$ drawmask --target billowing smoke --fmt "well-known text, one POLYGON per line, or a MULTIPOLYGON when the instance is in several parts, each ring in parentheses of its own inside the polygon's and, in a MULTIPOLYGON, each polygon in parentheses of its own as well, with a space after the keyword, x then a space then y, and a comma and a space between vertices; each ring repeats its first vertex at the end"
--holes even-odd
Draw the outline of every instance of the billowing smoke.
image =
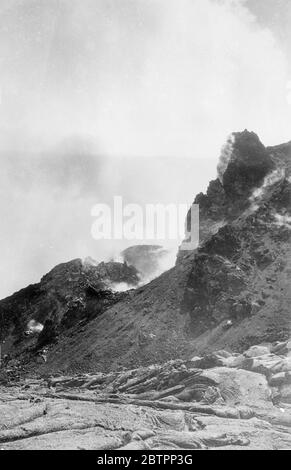
POLYGON ((218 177, 221 183, 223 184, 223 176, 232 156, 233 152, 234 144, 235 140, 235 136, 236 135, 232 134, 228 137, 227 141, 223 147, 220 155, 219 162, 217 168, 218 177))
POLYGON ((141 276, 141 280, 139 284, 139 286, 141 286, 147 284, 160 275, 164 272, 170 269, 175 265, 177 255, 177 251, 175 248, 171 248, 173 249, 166 250, 166 252, 158 259, 156 268, 151 272, 143 275, 141 276))
POLYGON ((175 263, 177 254, 177 247, 175 246, 165 248, 165 247, 157 245, 135 245, 124 250, 121 254, 123 261, 135 267, 139 273, 140 277, 140 281, 139 286, 146 284, 167 270, 173 267, 175 263))
POLYGON ((114 262, 126 263, 131 266, 133 266, 137 269, 140 280, 136 285, 123 282, 119 283, 107 283, 110 289, 115 292, 121 292, 142 286, 150 282, 164 272, 170 269, 175 265, 177 254, 177 246, 165 249, 161 246, 141 245, 134 245, 136 246, 129 247, 125 250, 114 257, 114 262))

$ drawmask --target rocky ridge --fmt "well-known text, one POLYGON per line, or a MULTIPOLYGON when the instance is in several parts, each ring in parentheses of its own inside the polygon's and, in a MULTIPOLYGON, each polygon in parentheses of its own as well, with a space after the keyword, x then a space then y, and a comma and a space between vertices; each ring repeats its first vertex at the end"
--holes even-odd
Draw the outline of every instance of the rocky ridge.
POLYGON ((0 338, 2 342, 2 356, 5 362, 9 362, 9 358, 19 357, 23 364, 33 358, 37 358, 36 352, 45 346, 55 344, 60 336, 68 334, 77 324, 79 329, 82 324, 86 323, 102 313, 110 306, 126 296, 126 292, 113 292, 111 286, 117 283, 126 283, 133 288, 139 283, 139 274, 135 268, 124 263, 111 262, 107 263, 97 263, 90 259, 83 260, 77 259, 64 263, 57 266, 44 276, 39 283, 27 287, 0 302, 0 311, 1 323, 0 338))

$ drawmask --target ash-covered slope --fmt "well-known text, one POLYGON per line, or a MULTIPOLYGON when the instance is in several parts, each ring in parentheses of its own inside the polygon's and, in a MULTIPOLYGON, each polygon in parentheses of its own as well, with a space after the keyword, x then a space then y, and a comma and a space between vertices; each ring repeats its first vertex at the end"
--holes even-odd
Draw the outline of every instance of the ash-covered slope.
POLYGON ((199 194, 194 201, 200 205, 200 247, 194 252, 179 252, 175 267, 145 286, 129 293, 122 299, 85 322, 70 329, 70 334, 62 335, 57 343, 50 346, 46 363, 37 366, 39 371, 54 372, 61 370, 81 371, 98 370, 102 371, 161 362, 174 358, 186 358, 195 353, 203 353, 222 348, 234 351, 243 351, 251 345, 266 341, 286 340, 290 335, 290 288, 291 266, 290 248, 291 224, 291 143, 266 149, 255 134, 245 131, 232 135, 222 153, 218 167, 218 178, 210 183, 207 194, 199 194))

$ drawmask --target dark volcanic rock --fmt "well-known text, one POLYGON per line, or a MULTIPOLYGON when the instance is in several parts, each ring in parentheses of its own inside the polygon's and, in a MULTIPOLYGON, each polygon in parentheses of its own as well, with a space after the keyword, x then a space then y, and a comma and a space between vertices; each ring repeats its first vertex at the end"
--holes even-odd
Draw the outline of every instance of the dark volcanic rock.
POLYGON ((251 192, 255 187, 259 186, 265 176, 274 168, 274 164, 268 152, 255 133, 246 131, 239 133, 233 133, 222 153, 220 159, 218 166, 218 172, 220 180, 227 195, 234 197, 240 197, 251 194, 251 192))
POLYGON ((139 281, 139 275, 138 271, 135 266, 128 266, 126 262, 122 263, 112 261, 108 262, 102 262, 95 266, 86 265, 86 272, 95 275, 93 276, 98 276, 101 281, 104 285, 115 283, 125 283, 132 287, 136 286, 139 281))
MULTIPOLYGON (((194 203, 199 204, 200 218, 200 242, 212 235, 223 225, 227 222, 234 220, 245 210, 251 206, 251 196, 253 192, 263 184, 264 178, 276 168, 276 164, 273 160, 270 153, 260 141, 258 137, 255 133, 246 131, 239 133, 233 133, 229 138, 221 153, 218 168, 218 178, 210 182, 206 194, 201 193, 196 196, 194 203)), ((190 232, 191 216, 190 211, 187 216, 187 231, 190 232)))

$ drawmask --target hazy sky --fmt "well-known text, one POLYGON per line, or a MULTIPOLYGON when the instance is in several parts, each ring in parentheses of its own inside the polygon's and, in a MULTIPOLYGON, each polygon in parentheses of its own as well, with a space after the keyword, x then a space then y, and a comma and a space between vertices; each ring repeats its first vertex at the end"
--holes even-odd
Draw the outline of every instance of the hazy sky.
POLYGON ((291 140, 291 0, 0 0, 0 153, 1 163, 0 186, 0 235, 1 275, 0 296, 6 295, 30 282, 34 282, 56 263, 78 256, 107 257, 115 245, 98 244, 90 236, 91 217, 90 208, 98 201, 109 202, 115 194, 122 195, 127 202, 191 202, 196 193, 206 188, 209 178, 214 177, 220 148, 230 132, 247 128, 258 133, 264 143, 269 145, 291 140))

